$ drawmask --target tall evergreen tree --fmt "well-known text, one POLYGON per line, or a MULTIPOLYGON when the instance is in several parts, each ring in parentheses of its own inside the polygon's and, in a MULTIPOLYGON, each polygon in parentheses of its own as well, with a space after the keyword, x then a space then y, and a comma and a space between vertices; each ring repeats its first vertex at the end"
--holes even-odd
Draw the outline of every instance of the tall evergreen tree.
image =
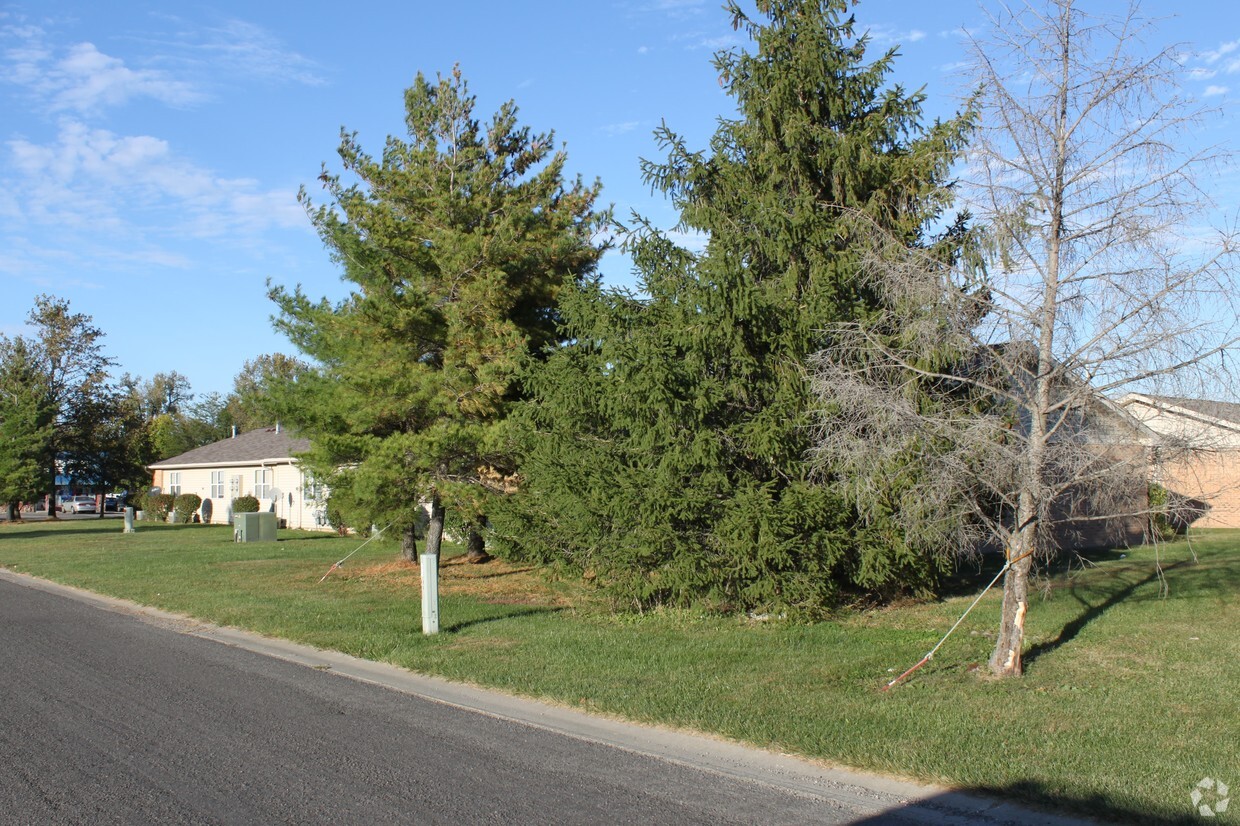
POLYGON ((948 203, 944 179, 969 127, 966 119, 923 125, 921 93, 887 86, 894 49, 867 63, 867 37, 858 35, 846 0, 757 0, 758 20, 729 3, 734 26, 752 37, 757 49, 722 52, 714 60, 723 85, 736 102, 737 117, 721 120, 708 151, 695 151, 666 126, 656 132, 668 160, 644 165, 646 180, 669 197, 680 213, 680 230, 705 235, 705 252, 692 254, 641 220, 628 241, 645 294, 641 297, 589 287, 566 298, 564 309, 573 345, 561 348, 531 380, 536 399, 523 412, 528 425, 521 492, 497 529, 516 553, 566 561, 635 605, 704 600, 722 607, 780 606, 813 611, 830 604, 842 583, 882 589, 921 585, 933 576, 933 563, 884 530, 857 535, 843 487, 813 483, 807 473, 812 403, 804 375, 805 357, 829 344, 822 331, 831 323, 873 313, 879 302, 858 278, 850 234, 859 215, 912 244, 927 244, 926 230, 948 203))
POLYGON ((422 500, 432 504, 428 549, 437 550, 445 515, 456 516, 476 558, 480 557, 486 490, 502 488, 514 465, 499 427, 519 394, 517 379, 522 364, 556 338, 556 297, 562 285, 590 275, 602 250, 591 241, 603 217, 593 211, 599 186, 564 182, 565 152, 553 150, 553 135, 518 126, 516 106, 509 101, 484 128, 474 117, 475 99, 456 70, 432 83, 420 74, 405 95, 408 142, 390 136, 379 159, 364 153, 355 134, 343 133, 339 153, 353 184, 324 170, 321 179, 332 203, 307 210, 353 290, 342 302, 312 301, 301 292, 274 288, 270 294, 281 310, 277 324, 316 366, 271 389, 273 408, 313 442, 308 465, 330 488, 333 505, 356 525, 395 525, 402 533, 404 555, 413 559, 415 530, 422 500))
POLYGON ((42 492, 53 433, 54 407, 50 392, 28 343, 20 337, 12 339, 0 337, 0 503, 7 507, 9 522, 20 518, 18 504, 36 499, 42 492))

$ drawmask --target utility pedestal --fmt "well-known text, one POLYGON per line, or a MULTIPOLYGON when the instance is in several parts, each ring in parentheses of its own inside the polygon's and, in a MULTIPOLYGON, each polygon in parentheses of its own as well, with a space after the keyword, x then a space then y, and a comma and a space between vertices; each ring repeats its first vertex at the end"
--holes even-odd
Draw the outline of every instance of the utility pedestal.
POLYGON ((424 634, 437 634, 439 630, 439 598, 438 575, 438 554, 423 554, 419 556, 420 568, 422 607, 422 625, 424 634))

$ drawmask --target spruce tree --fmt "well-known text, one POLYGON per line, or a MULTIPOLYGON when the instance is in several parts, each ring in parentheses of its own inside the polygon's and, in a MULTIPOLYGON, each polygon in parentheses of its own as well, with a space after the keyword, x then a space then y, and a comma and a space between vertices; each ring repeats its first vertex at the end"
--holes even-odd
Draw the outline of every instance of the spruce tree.
POLYGON ((29 343, 21 337, 10 339, 0 336, 0 505, 6 506, 10 523, 20 518, 18 503, 32 501, 43 493, 48 459, 53 441, 55 407, 50 390, 29 343))
POLYGON ((859 280, 852 233, 860 216, 913 245, 928 244, 927 229, 948 204, 944 179, 968 128, 966 119, 923 125, 923 94, 888 85, 894 49, 867 63, 867 44, 843 0, 757 0, 757 20, 729 2, 733 24, 751 37, 756 48, 719 53, 714 60, 722 83, 736 103, 736 117, 721 120, 707 151, 694 151, 666 125, 655 133, 668 159, 643 165, 647 181, 677 206, 681 230, 705 235, 705 251, 693 254, 640 219, 627 240, 644 295, 633 295, 589 285, 564 300, 570 346, 562 348, 530 379, 535 398, 523 411, 526 432, 521 493, 498 526, 512 553, 574 565, 630 605, 702 602, 721 608, 781 608, 814 612, 832 604, 843 586, 889 589, 923 584, 933 576, 933 563, 882 531, 858 535, 845 487, 812 481, 806 461, 813 405, 805 377, 805 358, 828 345, 826 327, 875 312, 878 300, 859 280))
POLYGON ((405 557, 412 559, 421 501, 431 504, 428 550, 436 551, 445 519, 453 520, 479 558, 488 493, 504 490, 515 468, 501 425, 521 391, 516 381, 523 364, 557 337, 556 297, 562 285, 590 275, 602 251, 592 240, 604 217, 593 211, 599 186, 564 181, 565 152, 553 149, 554 136, 518 125, 516 105, 505 103, 485 127, 474 118, 475 101, 458 69, 432 83, 420 74, 405 95, 408 141, 389 137, 378 159, 364 152, 355 134, 343 133, 339 153, 351 183, 325 169, 320 178, 331 202, 316 208, 302 195, 312 219, 352 290, 340 303, 309 300, 300 289, 270 291, 281 312, 277 324, 315 365, 290 381, 272 382, 270 406, 312 442, 309 467, 331 490, 331 507, 354 526, 393 525, 401 532, 405 557))

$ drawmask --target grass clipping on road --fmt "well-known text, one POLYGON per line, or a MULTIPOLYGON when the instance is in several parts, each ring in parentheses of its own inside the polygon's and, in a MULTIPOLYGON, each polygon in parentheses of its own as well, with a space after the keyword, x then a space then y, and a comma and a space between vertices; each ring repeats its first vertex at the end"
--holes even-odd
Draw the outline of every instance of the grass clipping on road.
POLYGON ((234 544, 228 527, 146 525, 126 536, 116 520, 68 520, 0 526, 0 566, 144 604, 455 679, 646 722, 703 731, 843 765, 1004 795, 1127 822, 1194 820, 1190 792, 1206 776, 1240 789, 1240 625, 1235 598, 1240 581, 1240 531, 1212 531, 1158 548, 1164 576, 1158 577, 1153 547, 1097 555, 1046 578, 1029 614, 1026 677, 1000 682, 984 676, 998 613, 998 593, 990 593, 928 665, 887 694, 880 687, 921 657, 953 623, 995 570, 981 570, 943 601, 842 614, 836 621, 802 624, 659 610, 639 616, 610 614, 577 583, 552 581, 535 568, 496 561, 478 567, 446 555, 441 566, 441 635, 421 635, 418 566, 400 560, 394 543, 372 542, 320 584, 324 571, 359 544, 357 539, 284 530, 278 543, 234 544))

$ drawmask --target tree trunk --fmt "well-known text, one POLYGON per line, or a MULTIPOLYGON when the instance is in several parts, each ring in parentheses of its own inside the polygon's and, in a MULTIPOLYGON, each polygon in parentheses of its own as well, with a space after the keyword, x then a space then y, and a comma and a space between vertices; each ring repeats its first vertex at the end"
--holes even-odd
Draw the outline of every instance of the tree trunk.
POLYGON ((58 501, 56 490, 56 469, 53 463, 51 470, 48 499, 47 516, 48 520, 54 520, 58 519, 57 509, 58 501))
POLYGON ((443 533, 445 512, 440 498, 436 495, 431 497, 429 519, 426 540, 426 553, 432 554, 439 557, 443 533))
POLYGON ((1036 547, 1038 526, 1033 495, 1027 489, 1018 497, 1017 524, 1008 549, 1008 559, 1011 563, 1005 575, 999 632, 989 665, 992 674, 1003 677, 1021 676, 1023 670, 1022 653, 1025 626, 1029 603, 1028 598, 1029 576, 1033 562, 1033 552, 1036 547))
POLYGON ((485 542, 482 534, 474 525, 470 525, 467 531, 467 553, 466 562, 473 564, 481 564, 491 561, 491 556, 485 551, 485 542))
POLYGON ((7 503, 8 521, 11 524, 17 521, 20 521, 20 513, 16 502, 11 501, 7 503))
POLYGON ((1000 628, 996 644, 988 666, 992 674, 1003 677, 1021 676, 1023 670, 1022 655, 1025 625, 1028 608, 1028 582, 1033 559, 1027 555, 1023 559, 1019 559, 1005 573, 1000 628))
POLYGON ((413 562, 417 561, 418 557, 416 545, 416 523, 404 529, 401 538, 401 554, 403 559, 413 562))

